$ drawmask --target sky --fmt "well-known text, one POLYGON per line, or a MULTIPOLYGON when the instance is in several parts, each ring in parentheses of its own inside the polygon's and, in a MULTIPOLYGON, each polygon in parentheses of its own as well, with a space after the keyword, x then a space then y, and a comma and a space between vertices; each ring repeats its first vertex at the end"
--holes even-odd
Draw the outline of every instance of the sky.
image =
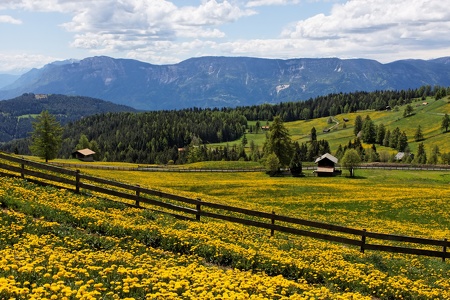
POLYGON ((177 63, 191 57, 210 56, 244 56, 281 59, 338 57, 342 59, 359 58, 373 59, 385 63, 401 59, 431 59, 450 55, 450 4, 440 0, 211 0, 0 0, 0 74, 18 74, 54 61, 104 55, 116 58, 129 58, 160 65, 177 63))

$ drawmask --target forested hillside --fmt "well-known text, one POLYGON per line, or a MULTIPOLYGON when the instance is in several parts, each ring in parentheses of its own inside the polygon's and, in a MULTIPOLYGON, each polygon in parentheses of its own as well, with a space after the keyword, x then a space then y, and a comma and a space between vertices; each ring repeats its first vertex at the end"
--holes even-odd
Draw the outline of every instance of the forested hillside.
MULTIPOLYGON (((246 133, 262 132, 261 127, 278 115, 285 121, 306 120, 365 110, 385 110, 388 106, 394 110, 401 105, 409 104, 414 100, 432 96, 437 99, 450 95, 450 88, 424 86, 418 89, 402 91, 385 91, 332 94, 302 102, 294 102, 246 107, 214 109, 202 109, 196 108, 174 111, 162 111, 131 113, 109 113, 90 116, 66 125, 63 136, 63 143, 60 156, 67 159, 80 143, 97 151, 97 160, 142 163, 181 163, 205 160, 219 160, 258 159, 262 153, 263 141, 257 146, 252 140, 247 144, 244 138, 242 143, 226 144, 241 138, 246 133), (222 143, 222 146, 211 146, 212 143, 222 143)), ((301 160, 313 160, 321 149, 329 149, 328 142, 318 140, 315 151, 311 151, 309 144, 302 142, 300 149, 303 155, 301 160)), ((1 146, 3 150, 25 154, 29 154, 27 139, 1 146)))
POLYGON ((133 108, 93 98, 77 96, 53 95, 26 93, 19 97, 8 100, 0 101, 0 143, 27 137, 32 130, 32 122, 35 116, 46 110, 57 118, 62 125, 75 121, 87 116, 109 112, 137 112, 133 108))
POLYGON ((142 113, 111 113, 89 117, 68 125, 65 129, 62 153, 63 157, 69 156, 79 142, 80 134, 85 134, 89 141, 95 141, 100 151, 100 160, 121 161, 144 163, 166 163, 170 160, 184 162, 183 152, 178 149, 186 146, 197 147, 204 144, 235 140, 241 136, 244 132, 247 121, 242 115, 236 112, 223 112, 216 110, 205 110, 194 109, 190 110, 150 112, 142 113))
POLYGON ((300 120, 313 119, 322 117, 333 116, 340 114, 370 109, 375 110, 385 110, 387 106, 393 109, 398 106, 410 103, 413 98, 424 98, 431 96, 440 99, 450 94, 450 87, 428 86, 413 89, 394 91, 388 90, 384 91, 344 93, 330 94, 305 101, 280 103, 275 105, 260 105, 244 107, 239 107, 230 110, 235 110, 241 113, 249 120, 272 120, 274 116, 280 115, 285 122, 300 120))

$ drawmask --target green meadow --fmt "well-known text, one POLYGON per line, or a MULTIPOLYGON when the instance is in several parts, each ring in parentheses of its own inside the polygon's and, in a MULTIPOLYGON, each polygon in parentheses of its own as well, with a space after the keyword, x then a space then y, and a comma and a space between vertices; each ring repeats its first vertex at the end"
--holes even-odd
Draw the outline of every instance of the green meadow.
MULTIPOLYGON (((324 139, 328 141, 332 152, 336 151, 339 145, 343 146, 355 138, 353 131, 355 119, 359 114, 364 119, 367 115, 374 121, 375 125, 384 124, 386 128, 391 131, 397 127, 408 136, 408 140, 409 146, 412 152, 416 152, 418 143, 414 141, 414 134, 420 124, 425 140, 420 142, 423 142, 428 153, 436 144, 441 151, 447 152, 450 146, 450 133, 444 134, 441 129, 441 125, 442 119, 445 113, 450 114, 450 97, 439 100, 429 97, 424 101, 418 99, 413 102, 414 114, 408 117, 403 117, 403 113, 406 106, 401 106, 390 111, 361 111, 353 113, 340 114, 334 117, 339 123, 328 123, 328 117, 315 119, 290 122, 285 122, 285 125, 289 130, 292 139, 300 143, 304 143, 309 141, 309 137, 312 127, 316 129, 318 140, 324 139), (322 130, 332 128, 327 134, 322 130), (348 118, 348 122, 343 121, 348 118)), ((262 149, 265 139, 265 132, 261 131, 257 134, 253 133, 247 133, 246 136, 249 144, 251 140, 262 149)), ((216 144, 210 144, 211 147, 237 144, 241 144, 241 140, 231 142, 216 144)), ((395 152, 393 149, 377 145, 377 151, 385 150, 395 152)), ((249 125, 253 125, 257 122, 249 122, 249 125)), ((266 124, 266 121, 260 121, 261 124, 266 124)), ((366 145, 367 148, 372 145, 366 145)), ((246 147, 250 147, 248 143, 246 147)))

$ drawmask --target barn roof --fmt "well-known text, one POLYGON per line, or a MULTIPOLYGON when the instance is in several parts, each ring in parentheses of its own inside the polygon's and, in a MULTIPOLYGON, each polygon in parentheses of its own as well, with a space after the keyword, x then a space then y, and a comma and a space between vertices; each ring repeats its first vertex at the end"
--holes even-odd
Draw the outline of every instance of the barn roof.
POLYGON ((338 161, 338 159, 330 154, 329 153, 325 153, 327 154, 324 154, 315 160, 315 163, 317 163, 322 160, 326 158, 327 159, 328 159, 334 163, 337 163, 338 161))
POLYGON ((75 153, 79 153, 85 156, 94 155, 95 153, 95 152, 87 148, 83 149, 75 151, 75 153))

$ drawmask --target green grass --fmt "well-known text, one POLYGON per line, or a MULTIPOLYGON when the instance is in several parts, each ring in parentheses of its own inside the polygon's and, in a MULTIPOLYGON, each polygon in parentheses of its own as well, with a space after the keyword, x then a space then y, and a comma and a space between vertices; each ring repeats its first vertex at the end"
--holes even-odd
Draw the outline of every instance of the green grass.
MULTIPOLYGON (((316 128, 318 140, 324 139, 328 141, 332 152, 336 151, 339 145, 343 146, 355 138, 353 131, 355 118, 359 115, 364 119, 368 114, 377 126, 382 123, 391 131, 398 127, 407 134, 409 146, 412 152, 417 151, 418 143, 414 141, 414 135, 420 123, 425 140, 420 141, 424 143, 426 151, 430 152, 433 146, 438 145, 440 150, 446 152, 450 147, 450 133, 442 133, 441 126, 442 119, 445 113, 450 114, 450 96, 444 99, 438 100, 429 97, 424 101, 418 99, 411 103, 414 109, 414 115, 404 118, 403 113, 405 106, 399 107, 399 111, 359 111, 354 113, 340 114, 335 117, 340 123, 337 127, 328 133, 324 133, 323 129, 328 128, 334 125, 328 123, 328 117, 321 118, 304 121, 285 122, 285 126, 289 131, 293 140, 302 143, 308 142, 312 127, 316 128), (344 118, 350 119, 346 124, 346 128, 343 128, 344 118), (427 101, 427 105, 422 104, 427 101)), ((257 134, 250 133, 246 134, 249 144, 252 139, 255 144, 259 146, 261 150, 265 140, 265 131, 257 134)), ((237 144, 241 144, 241 139, 226 143, 210 144, 211 147, 237 144)), ((385 148, 377 145, 378 151, 387 150, 394 153, 395 149, 385 148)), ((260 123, 265 125, 267 121, 260 121, 260 123)), ((369 148, 372 145, 364 145, 369 148)), ((256 122, 249 122, 250 125, 256 122)))

